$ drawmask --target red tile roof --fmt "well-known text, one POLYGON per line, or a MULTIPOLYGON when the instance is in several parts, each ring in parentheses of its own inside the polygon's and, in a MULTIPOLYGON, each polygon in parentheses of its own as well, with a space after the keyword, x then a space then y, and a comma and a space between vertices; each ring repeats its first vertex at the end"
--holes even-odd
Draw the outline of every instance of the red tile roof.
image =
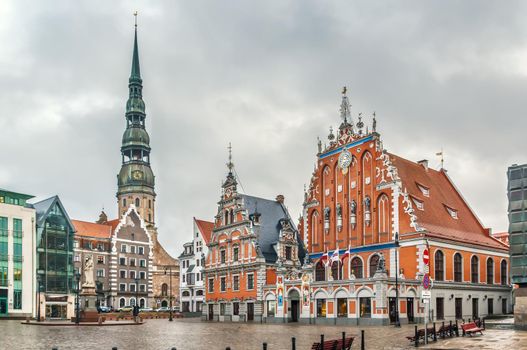
POLYGON ((198 227, 198 228, 202 234, 205 241, 205 245, 209 243, 211 238, 213 227, 214 229, 214 223, 209 221, 201 220, 194 218, 195 221, 198 227))
POLYGON ((508 246, 490 236, 490 231, 484 227, 464 199, 444 170, 438 171, 410 161, 390 153, 392 164, 397 168, 403 189, 407 191, 409 195, 422 201, 424 205, 424 210, 419 210, 413 205, 418 224, 426 230, 426 235, 441 238, 503 250, 507 250, 508 246), (425 186, 429 191, 429 197, 424 195, 418 185, 425 186), (452 217, 448 211, 447 207, 457 211, 457 219, 452 217))
POLYGON ((105 238, 110 238, 112 230, 111 226, 107 224, 100 224, 89 222, 77 220, 71 220, 74 226, 76 231, 75 235, 80 236, 88 237, 105 238))
POLYGON ((112 226, 111 227, 113 232, 116 229, 120 221, 120 219, 115 219, 107 222, 106 221, 106 225, 112 226))

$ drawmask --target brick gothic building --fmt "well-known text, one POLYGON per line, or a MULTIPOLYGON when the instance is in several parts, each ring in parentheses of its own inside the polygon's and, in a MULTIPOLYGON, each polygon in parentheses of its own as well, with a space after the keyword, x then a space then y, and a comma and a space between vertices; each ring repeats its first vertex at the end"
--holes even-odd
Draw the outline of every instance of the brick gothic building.
POLYGON ((319 140, 315 169, 305 195, 304 208, 299 227, 310 257, 302 268, 304 275, 289 275, 277 272, 276 281, 268 281, 261 291, 265 306, 262 317, 269 322, 281 322, 298 320, 314 323, 387 324, 395 321, 395 274, 399 277, 399 308, 401 322, 416 322, 424 317, 424 305, 420 297, 422 280, 427 268, 423 262, 423 252, 429 246, 430 256, 429 270, 433 283, 430 311, 434 320, 449 320, 506 313, 511 311, 511 288, 508 275, 509 268, 508 245, 490 236, 490 230, 484 227, 462 196, 444 169, 438 171, 428 167, 428 161, 413 162, 390 153, 383 147, 380 134, 376 130, 375 115, 370 131, 364 124, 360 115, 356 124, 352 123, 348 99, 344 90, 341 107, 342 122, 335 136, 331 130, 326 147, 319 140), (396 244, 396 235, 400 241, 400 248, 396 244))
POLYGON ((222 194, 218 206, 218 213, 215 218, 212 234, 208 247, 204 272, 204 278, 206 290, 206 303, 201 317, 205 320, 226 321, 262 321, 264 311, 264 285, 275 282, 277 268, 286 271, 291 276, 296 276, 300 273, 301 260, 305 253, 300 235, 293 223, 284 204, 284 196, 278 196, 276 200, 269 200, 238 193, 236 180, 233 174, 233 163, 229 161, 229 172, 222 186, 222 194))

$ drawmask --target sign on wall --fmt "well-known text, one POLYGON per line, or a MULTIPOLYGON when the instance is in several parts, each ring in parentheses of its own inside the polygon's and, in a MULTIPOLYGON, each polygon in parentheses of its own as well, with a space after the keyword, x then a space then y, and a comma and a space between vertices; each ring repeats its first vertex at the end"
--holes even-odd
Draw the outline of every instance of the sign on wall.
POLYGON ((277 288, 276 292, 277 298, 277 308, 279 309, 283 308, 283 299, 284 289, 283 276, 277 276, 277 288))

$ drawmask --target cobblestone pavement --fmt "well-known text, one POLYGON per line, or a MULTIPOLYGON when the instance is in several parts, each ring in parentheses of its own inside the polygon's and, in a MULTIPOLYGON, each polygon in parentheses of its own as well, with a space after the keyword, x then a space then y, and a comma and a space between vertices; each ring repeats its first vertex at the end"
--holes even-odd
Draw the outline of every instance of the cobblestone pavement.
MULTIPOLYGON (((296 337, 297 350, 309 350, 313 342, 318 341, 321 333, 325 335, 325 339, 340 339, 342 331, 356 336, 352 349, 360 349, 360 331, 365 329, 366 349, 415 349, 405 337, 414 333, 414 327, 407 325, 397 329, 391 326, 381 327, 354 327, 287 324, 275 325, 259 324, 213 323, 201 322, 197 319, 178 319, 173 322, 164 319, 146 320, 145 324, 140 326, 86 327, 46 327, 22 325, 19 321, 0 321, 0 349, 50 349, 57 346, 59 350, 72 349, 83 349, 110 350, 114 345, 120 350, 136 349, 147 350, 167 350, 175 347, 179 350, 225 350, 228 345, 233 350, 261 350, 263 342, 267 342, 269 350, 291 350, 291 337, 296 337)), ((427 349, 469 349, 473 348, 514 350, 519 349, 527 349, 527 332, 508 330, 489 330, 482 336, 470 338, 462 337, 444 340, 428 345, 427 349)))

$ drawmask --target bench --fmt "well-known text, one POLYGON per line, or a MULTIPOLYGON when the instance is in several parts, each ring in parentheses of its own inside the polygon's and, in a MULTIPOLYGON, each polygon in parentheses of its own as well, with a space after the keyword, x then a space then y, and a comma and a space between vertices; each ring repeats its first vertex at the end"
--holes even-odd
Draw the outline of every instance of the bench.
POLYGON ((461 327, 463 332, 463 336, 466 334, 472 336, 473 333, 477 333, 478 331, 482 336, 483 334, 482 332, 483 328, 478 327, 475 322, 469 322, 471 323, 462 324, 461 327))
POLYGON ((438 335, 442 338, 448 337, 452 337, 458 333, 457 325, 451 323, 446 325, 445 326, 444 321, 442 325, 437 332, 438 335))
POLYGON ((342 339, 336 340, 332 340, 324 341, 323 343, 317 342, 313 343, 311 350, 349 350, 351 349, 354 338, 355 337, 348 337, 344 339, 344 347, 343 345, 343 341, 342 339))
MULTIPOLYGON (((410 336, 406 336, 407 339, 411 342, 417 344, 422 340, 424 344, 425 336, 425 330, 424 328, 422 329, 418 329, 417 332, 410 336)), ((431 328, 427 328, 426 336, 431 340, 435 340, 434 337, 434 329, 432 326, 431 328)))

